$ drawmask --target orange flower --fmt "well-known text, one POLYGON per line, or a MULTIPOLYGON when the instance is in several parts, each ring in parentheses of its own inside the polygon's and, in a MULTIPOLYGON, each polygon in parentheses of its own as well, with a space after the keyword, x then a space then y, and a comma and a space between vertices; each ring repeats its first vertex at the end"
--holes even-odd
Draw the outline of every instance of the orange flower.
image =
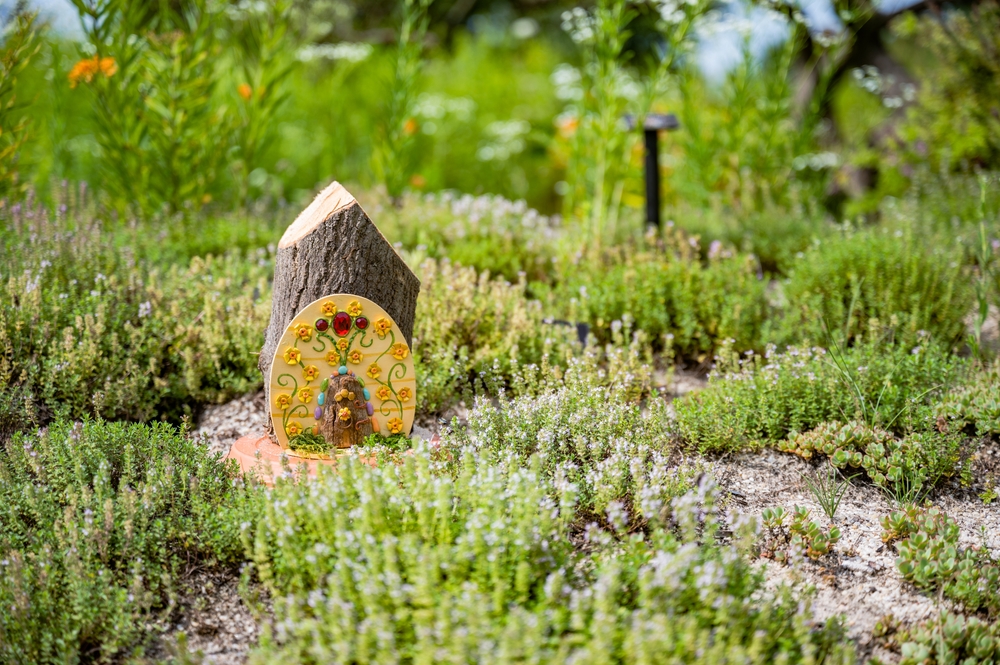
POLYGON ((319 372, 318 368, 312 365, 304 367, 303 373, 304 379, 308 383, 314 380, 319 376, 319 372))
POLYGON ((411 136, 417 132, 418 126, 416 120, 412 118, 408 118, 405 122, 403 128, 404 133, 408 136, 411 136))
POLYGON ((375 379, 379 377, 381 370, 378 364, 372 363, 368 369, 367 374, 370 378, 375 379))
POLYGON ((579 125, 579 119, 575 116, 561 116, 557 121, 558 130, 561 136, 568 138, 574 135, 579 125))
POLYGON ((99 74, 109 78, 117 72, 117 64, 113 57, 109 57, 101 58, 96 55, 92 58, 84 59, 76 63, 68 74, 71 88, 75 88, 81 79, 86 83, 91 83, 95 77, 99 74))
POLYGON ((426 178, 419 174, 414 174, 409 181, 411 186, 418 189, 423 189, 426 185, 426 178))
POLYGON ((398 343, 393 345, 390 351, 391 355, 397 360, 403 360, 408 356, 409 352, 407 345, 404 343, 398 343))
POLYGON ((391 395, 391 392, 388 386, 383 385, 378 388, 376 392, 376 395, 379 399, 384 401, 389 399, 391 395))
POLYGON ((398 418, 391 418, 387 424, 389 431, 393 434, 398 434, 402 432, 404 424, 402 420, 398 418))
POLYGON ((409 387, 405 387, 399 390, 398 395, 399 399, 404 402, 409 401, 412 397, 412 391, 409 387))
POLYGON ((329 317, 334 316, 337 312, 337 307, 335 302, 331 301, 325 301, 321 306, 321 312, 324 316, 329 317))
POLYGON ((237 86, 237 91, 240 97, 245 101, 250 101, 252 94, 252 89, 250 85, 246 83, 242 83, 237 86))

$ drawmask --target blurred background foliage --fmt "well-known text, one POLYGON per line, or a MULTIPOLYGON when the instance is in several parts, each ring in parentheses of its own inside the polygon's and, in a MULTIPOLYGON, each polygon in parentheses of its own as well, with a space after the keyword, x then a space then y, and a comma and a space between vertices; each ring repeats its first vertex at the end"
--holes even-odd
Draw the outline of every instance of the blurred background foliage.
POLYGON ((625 130, 624 113, 675 112, 682 127, 662 140, 665 206, 682 217, 685 207, 720 209, 751 229, 762 213, 810 208, 815 217, 872 214, 883 197, 907 192, 918 169, 941 176, 994 169, 1000 159, 1000 42, 1000 10, 994 0, 942 9, 919 2, 908 11, 881 12, 870 2, 835 3, 832 28, 790 2, 724 3, 701 0, 599 3, 589 8, 556 1, 406 0, 400 2, 171 0, 153 4, 112 0, 72 0, 80 28, 71 34, 53 29, 24 2, 6 6, 0 105, 3 194, 31 187, 51 205, 55 182, 87 181, 111 209, 143 215, 300 204, 332 177, 364 187, 382 186, 397 200, 404 190, 492 193, 585 221, 598 236, 636 227, 642 205, 642 134, 625 130), (706 46, 722 44, 742 53, 722 76, 707 76, 700 63, 706 46), (767 36, 754 29, 755 22, 773 26, 767 36))

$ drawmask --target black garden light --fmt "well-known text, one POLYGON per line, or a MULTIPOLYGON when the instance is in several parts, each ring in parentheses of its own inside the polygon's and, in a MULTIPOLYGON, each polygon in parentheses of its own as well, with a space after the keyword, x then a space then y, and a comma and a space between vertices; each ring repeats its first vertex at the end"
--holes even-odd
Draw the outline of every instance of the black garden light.
MULTIPOLYGON (((658 157, 658 136, 660 131, 671 131, 679 128, 680 124, 676 116, 672 114, 651 114, 645 116, 643 124, 645 147, 645 158, 644 169, 646 204, 646 218, 648 223, 659 227, 661 223, 660 214, 660 175, 658 157)), ((626 115, 625 119, 629 130, 635 129, 636 119, 631 115, 626 115)))

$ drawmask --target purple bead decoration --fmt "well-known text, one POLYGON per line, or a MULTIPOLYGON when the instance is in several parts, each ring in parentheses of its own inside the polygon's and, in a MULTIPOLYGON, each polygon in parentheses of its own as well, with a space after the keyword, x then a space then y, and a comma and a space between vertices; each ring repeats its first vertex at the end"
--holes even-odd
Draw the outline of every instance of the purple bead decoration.
POLYGON ((322 419, 323 415, 323 409, 320 407, 316 407, 314 414, 315 419, 318 420, 322 419))
POLYGON ((369 417, 373 416, 374 412, 374 408, 372 404, 369 402, 367 402, 366 405, 367 412, 369 417))

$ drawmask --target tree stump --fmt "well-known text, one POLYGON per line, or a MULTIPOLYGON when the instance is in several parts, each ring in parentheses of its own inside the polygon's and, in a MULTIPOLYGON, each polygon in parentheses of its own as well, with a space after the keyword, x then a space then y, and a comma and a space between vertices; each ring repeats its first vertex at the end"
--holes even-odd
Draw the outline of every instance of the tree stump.
POLYGON ((384 237, 353 196, 337 182, 332 182, 290 225, 280 240, 276 256, 272 296, 272 311, 258 365, 263 374, 267 404, 272 403, 268 384, 273 357, 280 339, 295 315, 307 304, 325 295, 336 293, 347 293, 366 297, 381 306, 394 320, 407 343, 411 344, 416 301, 420 285, 417 278, 384 237))
POLYGON ((359 444, 373 431, 371 417, 366 408, 366 403, 363 397, 363 388, 355 376, 341 375, 333 378, 329 383, 325 396, 324 416, 319 426, 319 433, 336 449, 346 449, 359 444))

